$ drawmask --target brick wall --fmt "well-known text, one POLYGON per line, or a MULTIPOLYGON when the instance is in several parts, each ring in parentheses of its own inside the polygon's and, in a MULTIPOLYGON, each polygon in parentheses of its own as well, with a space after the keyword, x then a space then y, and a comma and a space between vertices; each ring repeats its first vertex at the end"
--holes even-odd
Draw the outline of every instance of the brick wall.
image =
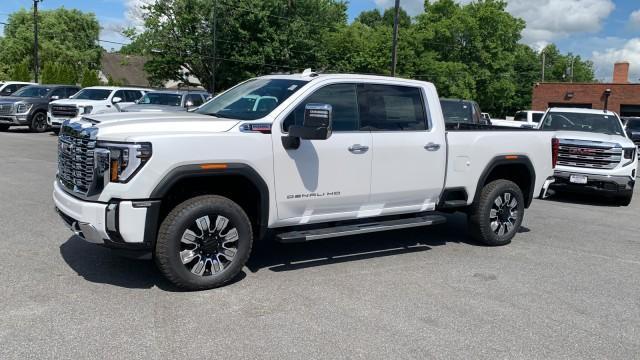
POLYGON ((550 103, 557 103, 570 105, 585 104, 590 104, 593 109, 603 109, 604 105, 604 93, 606 89, 611 89, 611 94, 609 101, 608 109, 620 113, 620 105, 640 105, 640 84, 610 84, 590 83, 586 84, 582 83, 541 83, 534 86, 532 100, 532 110, 538 110, 543 111, 547 109, 550 103), (569 93, 573 93, 573 97, 566 96, 569 93))

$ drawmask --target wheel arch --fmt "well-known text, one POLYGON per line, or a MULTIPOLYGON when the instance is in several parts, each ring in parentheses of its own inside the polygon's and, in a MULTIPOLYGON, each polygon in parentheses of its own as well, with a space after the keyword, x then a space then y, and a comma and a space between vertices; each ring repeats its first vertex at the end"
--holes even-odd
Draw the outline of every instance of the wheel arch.
POLYGON ((178 203, 188 198, 202 194, 214 194, 228 197, 239 204, 247 213, 254 226, 254 232, 258 240, 263 237, 267 229, 269 213, 269 188, 257 171, 247 164, 237 163, 227 163, 222 166, 216 167, 209 167, 204 164, 192 164, 179 166, 170 171, 156 186, 150 195, 151 199, 158 199, 162 200, 157 222, 158 226, 170 210, 178 203))
POLYGON ((478 198, 484 186, 494 180, 503 179, 512 181, 518 185, 522 190, 525 201, 525 208, 529 208, 534 196, 534 191, 536 180, 535 168, 527 155, 509 155, 507 156, 498 156, 492 159, 485 168, 478 181, 474 197, 474 201, 478 198))

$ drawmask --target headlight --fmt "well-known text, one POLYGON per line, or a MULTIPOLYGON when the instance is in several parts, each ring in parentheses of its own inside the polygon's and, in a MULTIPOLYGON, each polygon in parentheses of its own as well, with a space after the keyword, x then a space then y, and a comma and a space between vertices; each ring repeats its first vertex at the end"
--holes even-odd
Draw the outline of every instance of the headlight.
POLYGON ((93 109, 93 106, 85 106, 83 111, 80 113, 85 114, 90 114, 93 109))
POLYGON ((101 142, 99 141, 96 146, 94 164, 97 175, 103 178, 105 183, 110 182, 126 183, 139 171, 150 158, 152 154, 152 148, 150 143, 121 143, 101 142))
POLYGON ((34 104, 22 103, 18 103, 16 107, 16 113, 20 114, 29 112, 33 105, 34 104))
POLYGON ((623 148, 623 153, 624 159, 628 159, 631 160, 624 164, 624 166, 626 166, 630 164, 637 159, 635 159, 636 148, 625 148, 624 150, 623 148))

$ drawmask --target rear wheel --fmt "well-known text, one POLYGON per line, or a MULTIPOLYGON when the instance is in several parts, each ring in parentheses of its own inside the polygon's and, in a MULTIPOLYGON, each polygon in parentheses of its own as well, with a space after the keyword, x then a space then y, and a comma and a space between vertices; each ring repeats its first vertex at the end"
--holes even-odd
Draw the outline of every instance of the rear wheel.
POLYGON ((10 127, 10 125, 6 124, 0 124, 0 131, 7 131, 10 127))
POLYGON ((506 180, 496 180, 484 186, 481 191, 478 199, 475 200, 470 209, 469 218, 469 226, 471 235, 478 241, 486 245, 493 246, 505 245, 511 242, 521 225, 524 215, 524 197, 520 188, 513 182, 506 180))
POLYGON ((179 287, 190 290, 210 289, 226 284, 240 273, 250 254, 253 240, 252 235, 252 227, 248 217, 241 207, 229 199, 220 196, 206 195, 190 199, 180 204, 169 213, 160 227, 155 252, 155 259, 159 268, 166 278, 179 287))
POLYGON ((41 133, 47 130, 48 127, 47 122, 47 117, 46 113, 42 112, 38 112, 33 115, 30 125, 29 123, 29 129, 33 132, 41 133))

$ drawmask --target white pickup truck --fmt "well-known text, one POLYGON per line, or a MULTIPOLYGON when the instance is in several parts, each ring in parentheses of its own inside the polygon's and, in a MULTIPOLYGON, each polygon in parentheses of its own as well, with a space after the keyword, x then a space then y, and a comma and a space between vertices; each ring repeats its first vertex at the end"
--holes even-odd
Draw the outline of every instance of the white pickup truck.
POLYGON ((560 143, 558 161, 558 165, 555 171, 555 182, 552 187, 556 190, 587 193, 604 194, 612 198, 620 205, 629 205, 632 199, 638 165, 636 159, 637 148, 633 141, 628 138, 616 113, 608 111, 589 109, 561 108, 551 108, 545 114, 541 124, 541 129, 555 131, 560 143))
POLYGON ((466 211, 469 215, 470 234, 485 245, 507 245, 519 230, 526 209, 535 197, 543 196, 552 181, 555 139, 552 132, 498 129, 483 125, 447 124, 456 130, 447 131, 436 90, 431 83, 395 78, 359 75, 323 75, 307 72, 295 75, 273 75, 248 80, 215 97, 193 113, 123 113, 98 115, 63 124, 59 139, 59 168, 52 195, 58 212, 69 227, 84 240, 145 257, 152 255, 162 273, 177 286, 189 289, 205 289, 224 285, 242 270, 254 242, 268 235, 286 243, 443 223, 446 218, 436 211, 466 211), (275 98, 269 106, 254 107, 245 100, 255 95, 275 98))
POLYGON ((525 111, 518 111, 515 115, 513 120, 504 120, 492 119, 492 125, 508 127, 523 128, 538 128, 541 120, 545 112, 541 111, 536 111, 529 110, 525 111))
POLYGON ((118 112, 127 107, 133 105, 149 91, 148 89, 129 87, 96 86, 84 88, 69 98, 54 101, 49 104, 47 120, 49 126, 56 128, 60 126, 65 120, 79 120, 82 116, 118 112))

